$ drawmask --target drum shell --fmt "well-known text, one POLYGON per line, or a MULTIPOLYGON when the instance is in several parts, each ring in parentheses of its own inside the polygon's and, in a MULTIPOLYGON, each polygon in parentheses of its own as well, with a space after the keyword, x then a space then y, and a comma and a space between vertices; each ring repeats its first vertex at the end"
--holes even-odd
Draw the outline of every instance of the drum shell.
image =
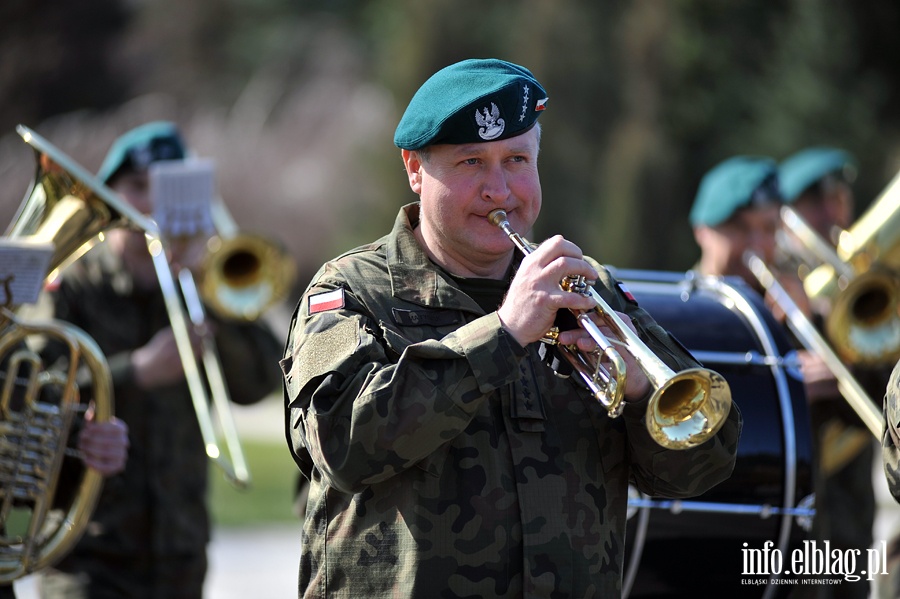
MULTIPOLYGON (((645 310, 705 365, 725 377, 731 388, 733 401, 742 410, 743 426, 733 475, 706 493, 679 504, 697 506, 681 511, 657 508, 630 510, 625 580, 629 598, 691 595, 710 588, 722 589, 722 597, 762 597, 768 587, 743 584, 743 547, 761 549, 768 540, 786 556, 810 536, 794 516, 777 514, 778 508, 794 509, 801 500, 812 495, 812 440, 803 385, 797 374, 785 366, 793 349, 783 327, 775 321, 757 293, 738 280, 697 279, 678 273, 623 271, 615 273, 645 310), (701 509, 704 503, 715 507, 709 510, 701 509)), ((767 596, 778 596, 781 588, 769 588, 767 596)))

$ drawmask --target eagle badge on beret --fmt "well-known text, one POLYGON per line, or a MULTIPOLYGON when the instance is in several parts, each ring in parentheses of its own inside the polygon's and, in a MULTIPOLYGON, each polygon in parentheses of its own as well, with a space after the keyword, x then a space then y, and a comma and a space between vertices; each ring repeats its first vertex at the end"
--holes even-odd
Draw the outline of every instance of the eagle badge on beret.
POLYGON ((479 127, 478 133, 481 138, 485 140, 492 140, 498 138, 503 132, 505 128, 505 123, 504 119, 500 117, 500 110, 494 102, 491 102, 491 109, 489 114, 487 107, 483 108, 483 116, 480 110, 475 110, 475 119, 479 127))

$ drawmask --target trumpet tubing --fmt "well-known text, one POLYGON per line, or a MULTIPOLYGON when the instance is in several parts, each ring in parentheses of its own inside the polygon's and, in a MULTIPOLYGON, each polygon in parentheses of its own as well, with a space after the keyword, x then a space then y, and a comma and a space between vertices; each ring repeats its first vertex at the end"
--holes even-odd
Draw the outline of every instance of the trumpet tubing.
MULTIPOLYGON (((625 346, 644 372, 653 390, 648 406, 645 422, 651 436, 658 444, 669 449, 687 449, 702 444, 716 434, 724 423, 731 408, 731 394, 728 384, 720 374, 704 368, 697 368, 676 372, 659 359, 621 319, 599 294, 579 276, 565 278, 560 285, 564 290, 583 294, 594 301, 596 307, 590 311, 573 311, 580 326, 588 332, 612 365, 612 372, 602 366, 602 359, 586 355, 575 347, 557 346, 570 363, 583 365, 584 369, 575 368, 595 397, 607 410, 611 418, 619 415, 623 407, 625 382, 627 375, 624 361, 590 316, 595 315, 613 331, 617 342, 625 346)), ((532 245, 512 229, 503 210, 497 209, 488 214, 489 221, 503 230, 523 253, 528 254, 534 251, 532 245)))

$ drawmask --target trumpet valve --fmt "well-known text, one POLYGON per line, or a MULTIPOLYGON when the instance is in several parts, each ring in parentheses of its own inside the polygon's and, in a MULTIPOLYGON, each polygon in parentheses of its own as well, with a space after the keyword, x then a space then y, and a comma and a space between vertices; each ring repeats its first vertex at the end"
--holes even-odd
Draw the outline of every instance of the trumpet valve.
POLYGON ((540 341, 549 345, 557 345, 560 331, 558 327, 554 326, 542 337, 540 341))
POLYGON ((560 287, 565 291, 576 293, 583 295, 587 295, 589 286, 584 276, 578 275, 569 275, 560 281, 560 287))

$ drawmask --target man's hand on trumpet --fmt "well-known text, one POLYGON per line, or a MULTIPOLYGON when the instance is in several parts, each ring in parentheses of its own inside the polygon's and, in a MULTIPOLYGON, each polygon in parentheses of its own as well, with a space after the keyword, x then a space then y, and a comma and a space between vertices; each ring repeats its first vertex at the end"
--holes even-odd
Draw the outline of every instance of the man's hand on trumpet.
MULTIPOLYGON (((599 273, 585 260, 580 247, 558 235, 548 239, 530 254, 525 255, 519 268, 514 277, 507 295, 498 311, 498 316, 509 334, 522 346, 541 340, 556 323, 558 310, 572 310, 578 312, 588 312, 590 317, 608 339, 618 339, 617 335, 596 312, 596 304, 590 297, 563 289, 559 283, 566 277, 575 275, 582 276, 589 282, 595 281, 599 273)), ((617 344, 616 349, 625 361, 627 373, 625 388, 625 399, 631 401, 641 400, 651 388, 646 376, 631 354, 621 344, 617 344)), ((598 345, 588 332, 579 327, 559 332, 558 343, 565 346, 575 345, 583 352, 590 353, 598 349, 598 345)), ((626 325, 635 330, 630 318, 621 312, 615 312, 626 325)))

